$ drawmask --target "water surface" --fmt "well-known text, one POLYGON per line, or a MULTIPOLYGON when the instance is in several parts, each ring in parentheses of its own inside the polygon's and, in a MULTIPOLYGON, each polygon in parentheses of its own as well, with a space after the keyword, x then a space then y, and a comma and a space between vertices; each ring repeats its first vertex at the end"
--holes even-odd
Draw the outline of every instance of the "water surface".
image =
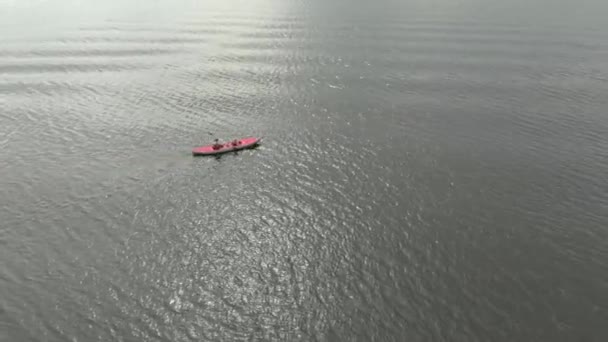
POLYGON ((605 341, 608 337, 608 47, 607 6, 602 2, 535 1, 346 1, 294 0, 222 1, 12 1, 0 0, 0 341, 203 341, 262 340, 295 341, 605 341), (217 159, 191 157, 190 148, 212 141, 253 135, 266 137, 260 148, 217 159))

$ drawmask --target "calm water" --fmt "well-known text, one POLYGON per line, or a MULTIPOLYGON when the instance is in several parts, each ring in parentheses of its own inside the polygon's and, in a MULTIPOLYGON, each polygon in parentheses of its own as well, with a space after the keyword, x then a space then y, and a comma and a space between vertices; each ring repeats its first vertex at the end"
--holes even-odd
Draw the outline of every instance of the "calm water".
POLYGON ((607 5, 602 1, 401 1, 323 0, 194 1, 0 1, 0 341, 222 341, 247 340, 314 341, 608 341, 608 42, 607 5), (261 148, 217 159, 192 158, 191 148, 211 141, 253 135, 266 137, 261 148))

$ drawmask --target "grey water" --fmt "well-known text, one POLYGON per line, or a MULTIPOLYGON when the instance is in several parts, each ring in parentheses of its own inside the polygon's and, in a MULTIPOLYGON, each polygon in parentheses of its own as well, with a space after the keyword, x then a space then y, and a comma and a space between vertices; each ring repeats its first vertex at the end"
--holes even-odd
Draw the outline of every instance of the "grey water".
POLYGON ((608 2, 603 1, 293 0, 168 1, 0 0, 0 341, 607 341, 608 337, 608 2), (192 157, 191 149, 214 140, 263 135, 261 147, 216 159, 192 157))

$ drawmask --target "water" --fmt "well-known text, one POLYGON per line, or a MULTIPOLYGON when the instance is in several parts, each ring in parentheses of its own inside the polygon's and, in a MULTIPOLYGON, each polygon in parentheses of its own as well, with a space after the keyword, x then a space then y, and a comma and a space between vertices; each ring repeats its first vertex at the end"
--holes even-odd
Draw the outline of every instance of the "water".
POLYGON ((604 2, 514 1, 322 1, 318 0, 200 1, 2 1, 0 5, 0 341, 197 341, 267 340, 298 341, 607 341, 608 337, 608 34, 604 2), (260 148, 217 159, 193 158, 189 149, 218 137, 224 139, 251 135, 266 137, 260 148))

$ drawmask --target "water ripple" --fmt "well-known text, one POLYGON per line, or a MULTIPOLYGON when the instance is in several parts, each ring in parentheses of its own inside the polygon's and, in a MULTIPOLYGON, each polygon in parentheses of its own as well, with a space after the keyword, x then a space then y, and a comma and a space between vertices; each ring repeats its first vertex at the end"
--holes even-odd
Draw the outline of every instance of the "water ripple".
POLYGON ((131 70, 141 68, 141 66, 135 65, 115 64, 99 63, 95 64, 93 63, 51 64, 52 63, 44 64, 41 63, 37 64, 0 64, 0 72, 8 74, 29 74, 34 73, 38 74, 43 73, 66 72, 95 72, 114 71, 131 70))
POLYGON ((95 57, 131 57, 155 55, 171 54, 179 52, 179 50, 159 49, 97 49, 75 50, 61 49, 63 50, 39 50, 17 51, 6 51, 0 52, 0 57, 43 57, 47 58, 66 57, 86 57, 90 56, 95 57))

